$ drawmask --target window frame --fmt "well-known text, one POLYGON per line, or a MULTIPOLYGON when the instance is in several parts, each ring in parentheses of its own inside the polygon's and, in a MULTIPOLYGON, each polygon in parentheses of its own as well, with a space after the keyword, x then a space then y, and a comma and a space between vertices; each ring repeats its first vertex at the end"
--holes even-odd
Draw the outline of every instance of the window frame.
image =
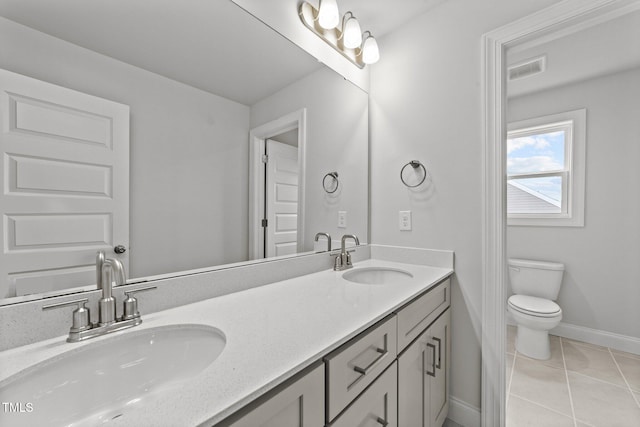
POLYGON ((537 117, 510 123, 507 128, 507 134, 505 138, 505 146, 508 139, 565 130, 564 159, 564 168, 560 170, 511 174, 507 174, 505 169, 505 206, 507 206, 506 185, 509 180, 516 179, 552 176, 562 176, 562 196, 560 213, 507 213, 507 226, 561 226, 580 227, 584 226, 586 135, 586 109, 581 109, 550 115, 537 117))

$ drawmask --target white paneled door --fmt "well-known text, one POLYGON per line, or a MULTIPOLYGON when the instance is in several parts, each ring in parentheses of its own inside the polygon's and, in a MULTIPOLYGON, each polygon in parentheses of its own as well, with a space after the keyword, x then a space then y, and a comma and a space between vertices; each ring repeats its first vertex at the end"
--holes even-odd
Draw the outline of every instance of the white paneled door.
POLYGON ((50 292, 62 289, 96 286, 95 257, 97 250, 105 250, 108 257, 116 257, 122 261, 127 272, 129 252, 115 254, 113 248, 117 245, 129 246, 128 202, 129 198, 129 107, 123 105, 0 69, 0 151, 2 155, 0 210, 2 217, 2 249, 0 257, 0 298, 50 292))
POLYGON ((268 257, 295 254, 297 250, 298 198, 298 180, 299 176, 298 159, 298 148, 272 140, 266 140, 267 157, 266 178, 266 212, 267 224, 265 236, 265 256, 268 257))

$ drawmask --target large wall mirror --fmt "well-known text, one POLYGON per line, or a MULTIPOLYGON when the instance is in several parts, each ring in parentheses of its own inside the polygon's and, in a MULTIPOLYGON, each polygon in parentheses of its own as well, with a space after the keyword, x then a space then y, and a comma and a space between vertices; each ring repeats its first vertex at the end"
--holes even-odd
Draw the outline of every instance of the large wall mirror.
POLYGON ((160 275, 178 275, 224 265, 313 252, 327 247, 326 240, 313 241, 317 232, 327 232, 337 241, 342 234, 357 234, 362 242, 368 242, 368 95, 229 0, 171 2, 111 0, 0 0, 1 121, 3 247, 0 271, 0 305, 95 288, 95 254, 100 249, 124 262, 129 283, 160 275), (119 145, 118 134, 128 146, 122 160, 101 161, 93 151, 119 145), (119 113, 109 116, 112 104, 119 113), (113 250, 120 244, 126 251, 113 250))

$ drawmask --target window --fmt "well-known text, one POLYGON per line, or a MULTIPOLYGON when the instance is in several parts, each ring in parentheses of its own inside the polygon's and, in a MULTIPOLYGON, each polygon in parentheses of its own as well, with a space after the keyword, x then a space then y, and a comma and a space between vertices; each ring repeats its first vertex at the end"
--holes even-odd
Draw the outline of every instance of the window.
POLYGON ((584 203, 585 137, 586 110, 578 110, 565 113, 531 119, 510 124, 506 141, 507 155, 507 216, 509 225, 548 226, 584 226, 584 203))

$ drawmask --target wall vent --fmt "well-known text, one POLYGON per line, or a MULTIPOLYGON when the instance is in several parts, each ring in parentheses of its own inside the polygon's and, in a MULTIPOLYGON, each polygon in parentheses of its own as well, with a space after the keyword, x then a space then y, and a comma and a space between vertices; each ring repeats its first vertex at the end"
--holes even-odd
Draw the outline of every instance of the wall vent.
POLYGON ((546 56, 542 56, 536 58, 530 59, 513 65, 508 68, 508 80, 515 80, 541 73, 545 71, 546 67, 546 56))

